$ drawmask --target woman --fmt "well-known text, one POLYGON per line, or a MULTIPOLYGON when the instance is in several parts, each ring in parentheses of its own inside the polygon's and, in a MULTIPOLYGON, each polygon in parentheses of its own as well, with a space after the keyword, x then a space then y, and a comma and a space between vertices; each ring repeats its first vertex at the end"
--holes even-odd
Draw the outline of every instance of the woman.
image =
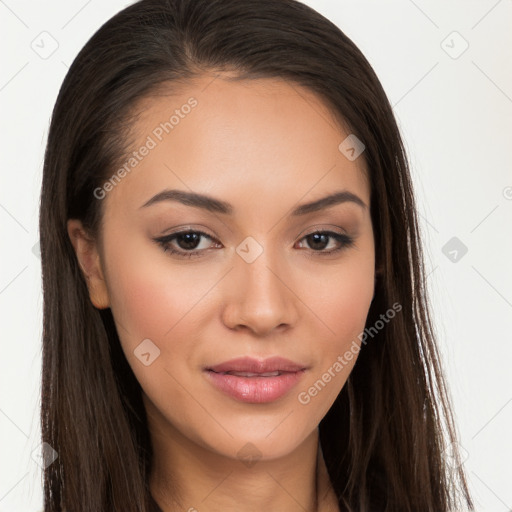
POLYGON ((60 91, 53 114, 45 157, 40 216, 44 298, 42 437, 59 455, 44 472, 45 511, 245 510, 442 511, 473 508, 456 447, 455 429, 429 316, 415 202, 405 152, 389 102, 373 70, 359 50, 338 28, 313 10, 293 0, 142 0, 121 11, 98 30, 74 61, 60 91), (452 464, 445 463, 444 452, 449 448, 452 464))

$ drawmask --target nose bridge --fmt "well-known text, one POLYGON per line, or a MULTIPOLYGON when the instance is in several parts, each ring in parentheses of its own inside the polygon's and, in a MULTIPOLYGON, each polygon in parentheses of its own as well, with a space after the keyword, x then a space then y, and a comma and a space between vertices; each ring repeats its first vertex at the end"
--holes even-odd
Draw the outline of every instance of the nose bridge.
POLYGON ((236 325, 243 324, 256 331, 267 331, 282 324, 289 324, 293 322, 295 317, 293 313, 294 307, 293 294, 285 284, 288 276, 282 275, 284 266, 276 252, 265 248, 252 237, 248 237, 236 248, 235 268, 232 275, 234 281, 232 301, 228 308, 231 312, 229 323, 236 325))
POLYGON ((241 244, 237 249, 237 253, 239 257, 239 261, 237 261, 237 277, 244 286, 245 293, 244 295, 250 299, 253 297, 268 301, 275 301, 281 297, 286 291, 282 281, 283 277, 278 276, 279 273, 278 268, 283 268, 283 265, 278 263, 276 257, 276 252, 257 244, 260 248, 254 245, 258 242, 247 240, 241 244), (248 252, 243 252, 248 249, 248 252))

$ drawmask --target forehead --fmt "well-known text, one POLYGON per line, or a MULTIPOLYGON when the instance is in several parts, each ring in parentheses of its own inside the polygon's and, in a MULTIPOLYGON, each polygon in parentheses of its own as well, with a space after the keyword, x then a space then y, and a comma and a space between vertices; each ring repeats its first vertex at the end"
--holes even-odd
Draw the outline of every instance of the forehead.
POLYGON ((266 79, 230 81, 226 76, 204 75, 177 89, 162 89, 159 94, 143 99, 137 106, 137 117, 133 127, 132 138, 135 142, 121 165, 131 160, 126 176, 109 196, 109 202, 128 200, 139 205, 150 196, 165 188, 177 187, 186 190, 215 193, 236 204, 237 196, 245 201, 248 194, 278 201, 286 196, 298 199, 309 192, 312 199, 329 189, 347 188, 355 192, 369 205, 369 194, 366 168, 363 157, 350 161, 339 149, 339 145, 349 134, 337 123, 333 114, 318 96, 303 87, 282 80, 266 79))

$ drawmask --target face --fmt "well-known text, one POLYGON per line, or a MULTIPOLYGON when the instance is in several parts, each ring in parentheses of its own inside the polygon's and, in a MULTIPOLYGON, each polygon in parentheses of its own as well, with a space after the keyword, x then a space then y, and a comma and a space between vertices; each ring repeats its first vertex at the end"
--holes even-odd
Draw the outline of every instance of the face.
MULTIPOLYGON (((350 160, 337 148, 349 134, 340 129, 323 103, 309 91, 274 79, 233 82, 209 76, 196 81, 183 94, 146 99, 135 127, 137 156, 93 199, 103 201, 104 215, 100 240, 81 259, 94 305, 112 309, 124 353, 143 390, 143 398, 155 429, 230 458, 240 458, 245 450, 255 450, 262 459, 278 458, 292 451, 314 431, 335 400, 354 365, 374 290, 374 241, 370 213, 370 190, 362 157, 350 160), (260 362, 277 355, 298 365, 301 371, 287 371, 281 362, 278 376, 230 376, 205 370, 244 355, 260 362), (339 192, 340 200, 318 208, 299 208, 339 192), (158 196, 162 191, 174 191, 211 197, 211 202, 170 193, 158 196)), ((73 241, 76 225, 70 220, 69 231, 73 241)), ((253 373, 261 373, 266 367, 253 368, 253 373)))

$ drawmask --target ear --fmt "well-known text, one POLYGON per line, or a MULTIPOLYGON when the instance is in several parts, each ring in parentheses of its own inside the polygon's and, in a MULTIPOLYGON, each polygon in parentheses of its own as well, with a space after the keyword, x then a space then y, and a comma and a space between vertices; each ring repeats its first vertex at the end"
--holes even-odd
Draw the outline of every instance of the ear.
POLYGON ((79 265, 84 275, 88 287, 90 299, 93 305, 98 309, 105 309, 109 307, 110 303, 106 284, 104 277, 96 241, 88 234, 81 221, 77 219, 69 219, 67 223, 67 228, 68 234, 75 251, 79 265))

